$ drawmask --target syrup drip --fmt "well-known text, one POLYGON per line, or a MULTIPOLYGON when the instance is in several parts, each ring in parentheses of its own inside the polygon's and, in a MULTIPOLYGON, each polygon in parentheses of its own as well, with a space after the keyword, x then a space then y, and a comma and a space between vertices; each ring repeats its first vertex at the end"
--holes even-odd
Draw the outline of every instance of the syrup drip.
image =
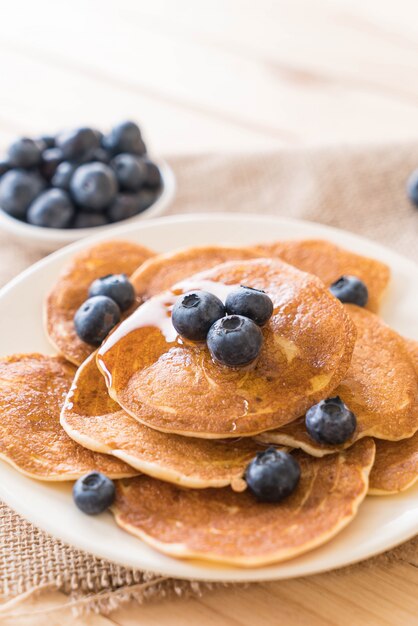
POLYGON ((131 333, 141 328, 148 327, 158 328, 166 339, 167 343, 172 343, 176 341, 178 335, 172 324, 171 317, 171 311, 178 297, 184 293, 191 291, 199 290, 207 291, 215 295, 224 302, 228 294, 232 291, 237 288, 237 285, 227 285, 213 281, 196 279, 194 280, 185 280, 178 283, 172 288, 171 292, 167 292, 149 299, 137 309, 111 333, 98 352, 99 359, 101 368, 106 370, 102 357, 118 343, 122 339, 131 333))

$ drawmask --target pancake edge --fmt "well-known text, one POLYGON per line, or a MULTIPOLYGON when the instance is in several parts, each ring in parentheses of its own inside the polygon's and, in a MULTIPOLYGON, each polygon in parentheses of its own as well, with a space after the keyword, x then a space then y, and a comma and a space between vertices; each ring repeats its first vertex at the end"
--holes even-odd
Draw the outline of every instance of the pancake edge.
MULTIPOLYGON (((84 476, 88 471, 58 474, 51 474, 47 476, 43 476, 38 474, 29 472, 24 469, 2 453, 0 453, 0 459, 23 475, 29 478, 44 482, 58 482, 75 481, 84 476)), ((115 480, 134 477, 138 475, 138 471, 135 470, 131 473, 107 473, 108 478, 115 480)), ((96 471, 93 467, 90 471, 96 471)))
MULTIPOLYGON (((112 456, 124 462, 138 471, 134 474, 142 473, 151 477, 177 486, 195 489, 216 488, 221 488, 230 486, 234 480, 243 476, 245 468, 232 475, 227 479, 208 480, 204 481, 201 479, 189 477, 177 470, 163 471, 159 465, 146 461, 142 461, 135 457, 119 449, 110 449, 105 445, 99 444, 96 440, 81 433, 69 425, 62 409, 60 421, 62 427, 70 438, 82 446, 92 451, 112 456)), ((123 478, 126 476, 121 476, 117 478, 123 478)))
POLYGON ((273 554, 255 557, 223 557, 191 550, 183 544, 176 543, 168 544, 161 542, 151 537, 131 524, 121 523, 116 506, 112 506, 110 509, 115 518, 115 522, 119 527, 140 539, 158 551, 169 556, 181 559, 189 559, 234 566, 245 568, 253 568, 280 563, 297 557, 328 542, 349 524, 357 514, 360 506, 367 494, 370 472, 374 462, 376 450, 373 440, 369 440, 373 443, 373 452, 369 464, 363 467, 360 472, 364 485, 362 491, 352 503, 351 508, 351 515, 347 515, 327 533, 322 534, 313 540, 295 549, 280 550, 273 554))

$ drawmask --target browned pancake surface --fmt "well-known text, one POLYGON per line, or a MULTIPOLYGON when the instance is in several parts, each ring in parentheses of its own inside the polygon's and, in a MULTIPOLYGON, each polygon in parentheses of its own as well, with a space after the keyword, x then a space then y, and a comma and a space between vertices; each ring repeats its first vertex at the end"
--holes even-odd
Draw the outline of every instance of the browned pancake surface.
POLYGON ((121 527, 165 553, 180 558, 196 558, 248 567, 259 566, 288 559, 320 545, 330 539, 353 518, 367 491, 369 471, 373 463, 375 446, 373 440, 367 439, 358 443, 346 452, 317 459, 300 452, 294 453, 301 466, 301 480, 295 492, 280 504, 259 504, 249 492, 237 494, 230 489, 187 490, 143 476, 118 482, 114 512, 116 521, 121 527))
MULTIPOLYGON (((355 329, 343 306, 329 292, 318 279, 278 260, 258 260, 230 262, 198 275, 187 281, 186 291, 208 281, 213 284, 232 285, 244 284, 267 292, 273 301, 275 309, 272 318, 263 329, 264 342, 257 362, 251 367, 237 370, 214 363, 205 344, 183 342, 179 337, 169 342, 159 328, 153 325, 152 315, 146 325, 131 331, 135 321, 141 319, 142 308, 155 306, 151 299, 141 307, 119 328, 120 332, 109 338, 98 352, 98 362, 110 385, 110 394, 129 413, 146 424, 158 430, 200 437, 232 437, 257 433, 290 422, 321 398, 326 397, 342 379, 349 365, 355 338, 355 329)), ((171 292, 159 298, 161 302, 174 297, 171 292)), ((164 319, 171 315, 168 307, 163 310, 164 319)))
POLYGON ((64 269, 56 284, 48 296, 45 305, 45 314, 46 330, 50 340, 56 348, 66 359, 78 366, 93 352, 95 348, 80 340, 75 331, 73 319, 76 311, 87 298, 90 285, 95 279, 109 274, 118 273, 132 274, 143 262, 153 256, 153 252, 142 246, 126 241, 111 240, 98 244, 77 254, 64 269))
POLYGON ((364 281, 367 286, 369 293, 368 309, 374 312, 378 310, 381 299, 390 278, 390 270, 383 262, 356 254, 324 240, 291 240, 289 241, 279 241, 269 244, 262 244, 256 247, 257 252, 263 256, 278 257, 300 269, 311 273, 317 276, 328 286, 343 275, 354 275, 364 281))
POLYGON ((395 493, 406 490, 414 484, 418 479, 418 433, 408 439, 394 442, 380 440, 376 440, 376 458, 370 476, 370 482, 369 493, 376 495, 384 495, 390 493, 395 493))
POLYGON ((124 463, 109 456, 95 453, 85 449, 69 438, 60 425, 59 418, 61 408, 74 376, 75 368, 60 357, 51 357, 34 354, 12 356, 0 360, 0 457, 25 474, 41 480, 73 480, 92 470, 98 470, 113 478, 135 475, 135 471, 124 463))
POLYGON ((202 246, 200 247, 192 247, 156 256, 146 262, 133 274, 132 279, 136 292, 141 299, 147 299, 160 293, 170 288, 179 281, 200 272, 211 268, 228 261, 237 260, 245 260, 260 256, 249 247, 243 248, 212 246, 202 246))
MULTIPOLYGON (((394 442, 380 440, 376 440, 376 459, 370 477, 370 484, 369 493, 376 495, 384 495, 390 493, 395 493, 406 490, 414 484, 418 479, 418 432, 410 438, 394 442)), ((418 341, 412 340, 406 340, 406 346, 415 368, 418 376, 418 341)))
POLYGON ((140 423, 124 411, 109 397, 104 379, 97 367, 93 354, 79 369, 61 414, 61 424, 69 435, 80 444, 88 448, 113 455, 125 461, 140 471, 160 479, 194 488, 217 487, 224 487, 242 476, 246 466, 262 447, 249 439, 222 441, 188 438, 156 431, 140 423))
POLYGON ((353 438, 342 446, 328 446, 317 443, 306 432, 304 416, 278 430, 258 436, 261 441, 302 448, 307 452, 316 456, 321 456, 349 446, 356 440, 365 436, 372 436, 387 440, 398 440, 410 437, 418 430, 418 379, 416 371, 418 365, 417 342, 405 340, 385 324, 375 315, 354 305, 345 305, 357 329, 357 338, 350 367, 343 380, 335 391, 355 414, 357 418, 357 428, 353 438))

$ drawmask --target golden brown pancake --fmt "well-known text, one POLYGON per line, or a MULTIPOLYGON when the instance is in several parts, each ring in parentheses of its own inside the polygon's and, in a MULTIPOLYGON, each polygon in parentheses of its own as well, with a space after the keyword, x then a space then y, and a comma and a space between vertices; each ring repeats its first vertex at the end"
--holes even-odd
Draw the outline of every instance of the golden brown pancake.
POLYGON ((298 451, 294 453, 301 466, 301 480, 295 492, 280 504, 258 503, 250 492, 236 493, 229 488, 200 490, 183 489, 145 476, 118 481, 116 499, 113 510, 117 524, 127 531, 139 537, 159 551, 178 558, 196 558, 244 567, 261 566, 295 557, 328 541, 352 520, 367 492, 369 472, 374 460, 375 446, 373 440, 365 439, 345 452, 317 459, 298 451))
POLYGON ((87 298, 89 286, 96 278, 115 273, 124 273, 129 275, 154 254, 145 247, 126 241, 113 240, 98 244, 77 254, 64 269, 55 285, 46 300, 44 313, 47 334, 54 347, 68 360, 76 365, 80 365, 96 348, 82 341, 76 334, 73 320, 76 311, 87 298))
POLYGON ((70 437, 86 448, 113 455, 144 473, 159 479, 192 488, 224 487, 238 480, 238 487, 243 486, 240 480, 247 465, 262 447, 249 439, 241 439, 236 441, 208 440, 182 437, 177 435, 158 432, 140 423, 124 411, 109 397, 104 379, 98 370, 94 355, 91 355, 79 369, 61 413, 61 424, 70 437))
POLYGON ((409 488, 418 481, 418 432, 410 438, 395 442, 379 440, 376 440, 376 458, 370 476, 369 494, 376 495, 384 495, 401 492, 409 488))
POLYGON ((353 253, 324 240, 293 240, 288 241, 279 241, 269 244, 262 244, 256 247, 257 252, 262 256, 278 257, 304 271, 309 272, 317 276, 328 286, 343 275, 354 275, 361 279, 367 286, 369 293, 369 300, 366 308, 374 312, 378 311, 381 299, 390 278, 390 270, 385 264, 379 261, 353 253))
MULTIPOLYGON (((385 495, 406 490, 414 484, 418 479, 418 432, 410 438, 395 442, 376 440, 376 459, 370 477, 369 494, 376 495, 385 495)), ((407 349, 415 367, 418 377, 418 341, 412 340, 405 340, 407 349)))
POLYGON ((380 439, 395 441, 411 437, 418 429, 418 342, 404 339, 391 329, 375 315, 354 305, 345 305, 357 328, 357 339, 350 367, 345 377, 333 395, 339 395, 357 417, 357 428, 353 438, 341 446, 329 446, 317 443, 306 432, 304 416, 276 431, 262 434, 257 437, 259 441, 299 448, 315 456, 322 456, 349 447, 355 441, 366 436, 373 436, 380 439))
POLYGON ((135 475, 137 472, 121 461, 110 456, 92 452, 82 447, 69 438, 60 425, 59 419, 61 408, 75 373, 75 368, 60 357, 43 356, 38 354, 8 356, 0 361, 0 457, 25 475, 42 480, 55 481, 74 480, 92 470, 100 471, 113 478, 135 475))
POLYGON ((110 394, 126 411, 147 425, 158 430, 196 437, 213 438, 247 436, 280 426, 293 420, 313 404, 331 393, 342 379, 348 369, 355 340, 354 326, 341 303, 335 299, 317 278, 302 272, 279 260, 256 259, 226 263, 178 284, 170 291, 147 301, 107 339, 98 352, 97 361, 107 381, 110 394), (171 308, 179 294, 197 288, 211 290, 222 296, 239 284, 265 290, 273 301, 275 309, 272 318, 263 329, 264 341, 258 361, 250 367, 238 369, 228 368, 213 362, 205 343, 185 342, 178 337, 171 323, 171 308))
POLYGON ((183 249, 152 257, 136 270, 131 278, 132 282, 139 297, 145 300, 166 290, 176 283, 199 272, 206 270, 228 261, 237 260, 246 260, 260 256, 249 247, 243 248, 212 246, 202 246, 183 249))

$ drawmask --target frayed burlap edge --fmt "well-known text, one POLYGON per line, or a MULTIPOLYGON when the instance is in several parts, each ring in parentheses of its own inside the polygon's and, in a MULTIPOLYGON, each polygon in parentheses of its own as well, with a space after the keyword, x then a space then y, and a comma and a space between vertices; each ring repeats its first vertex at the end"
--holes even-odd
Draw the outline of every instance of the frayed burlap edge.
POLYGON ((155 574, 124 567, 75 549, 61 541, 52 537, 24 519, 4 504, 0 504, 0 603, 0 617, 4 617, 17 609, 17 599, 25 599, 34 591, 46 589, 57 589, 69 595, 68 605, 78 614, 92 612, 107 614, 123 603, 133 599, 140 603, 155 598, 159 599, 176 596, 197 596, 219 585, 171 579, 155 574))
MULTIPOLYGON (((132 599, 140 603, 174 597, 199 597, 204 593, 226 585, 222 583, 215 584, 207 582, 187 581, 167 578, 159 575, 123 567, 78 550, 50 536, 25 520, 6 505, 0 503, 0 602, 0 618, 25 615, 19 609, 19 605, 32 593, 46 589, 57 589, 68 594, 68 606, 76 617, 94 612, 106 615, 132 599)), ((351 568, 365 568, 383 564, 388 565, 402 561, 418 567, 418 536, 408 542, 386 553, 337 571, 342 573, 351 568)))

